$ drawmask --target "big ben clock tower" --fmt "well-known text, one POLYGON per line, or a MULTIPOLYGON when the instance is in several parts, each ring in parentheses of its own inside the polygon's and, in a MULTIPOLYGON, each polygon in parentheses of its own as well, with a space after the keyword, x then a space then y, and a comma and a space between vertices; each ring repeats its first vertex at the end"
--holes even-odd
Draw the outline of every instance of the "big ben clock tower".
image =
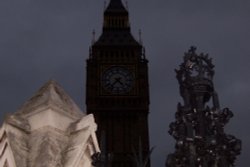
POLYGON ((134 162, 135 158, 134 153, 138 154, 142 153, 144 162, 149 152, 148 116, 149 110, 149 93, 147 60, 145 57, 144 48, 139 42, 135 40, 131 33, 130 28, 128 12, 120 0, 111 0, 104 12, 104 16, 103 31, 99 39, 92 44, 89 57, 87 61, 86 102, 87 109, 87 113, 93 113, 95 117, 98 127, 97 135, 99 142, 105 145, 102 151, 106 155, 107 166, 118 167, 131 167, 136 166, 134 162))

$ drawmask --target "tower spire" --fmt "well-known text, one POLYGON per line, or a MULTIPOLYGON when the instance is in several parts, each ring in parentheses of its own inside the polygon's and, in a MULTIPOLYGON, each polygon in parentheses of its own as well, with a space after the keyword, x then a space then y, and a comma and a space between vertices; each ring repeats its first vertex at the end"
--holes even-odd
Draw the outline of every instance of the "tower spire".
POLYGON ((106 30, 123 29, 129 29, 129 18, 127 9, 126 9, 121 0, 110 0, 110 1, 107 7, 104 12, 104 22, 103 29, 106 30))
POLYGON ((96 40, 95 38, 96 34, 95 29, 93 29, 92 34, 92 44, 94 44, 96 40))
POLYGON ((110 0, 110 2, 106 10, 106 12, 113 11, 113 12, 116 11, 118 12, 119 10, 119 12, 124 11, 122 12, 127 12, 127 11, 123 4, 121 0, 110 0))
POLYGON ((142 37, 142 32, 140 28, 139 31, 139 43, 142 44, 143 44, 142 37))
POLYGON ((105 0, 104 3, 104 12, 107 6, 107 1, 105 0))
POLYGON ((128 1, 125 2, 126 8, 128 10, 129 10, 128 1))

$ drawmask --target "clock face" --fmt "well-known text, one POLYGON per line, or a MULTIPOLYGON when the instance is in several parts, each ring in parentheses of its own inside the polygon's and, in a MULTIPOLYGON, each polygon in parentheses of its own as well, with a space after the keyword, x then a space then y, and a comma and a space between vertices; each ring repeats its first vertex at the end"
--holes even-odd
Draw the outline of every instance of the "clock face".
POLYGON ((115 66, 110 68, 105 71, 104 72, 102 76, 102 83, 103 87, 105 90, 114 94, 122 94, 126 93, 130 91, 133 85, 134 79, 133 75, 127 68, 118 66, 115 66))

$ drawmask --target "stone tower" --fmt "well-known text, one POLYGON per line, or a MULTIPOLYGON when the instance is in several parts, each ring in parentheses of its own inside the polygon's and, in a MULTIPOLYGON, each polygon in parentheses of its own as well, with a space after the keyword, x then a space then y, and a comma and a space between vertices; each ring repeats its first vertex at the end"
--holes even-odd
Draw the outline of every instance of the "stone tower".
POLYGON ((170 124, 170 129, 169 133, 176 139, 175 153, 169 155, 166 163, 166 167, 233 167, 236 156, 240 154, 241 148, 241 141, 230 135, 224 134, 224 127, 225 125, 234 114, 227 108, 221 109, 220 108, 218 97, 213 84, 214 66, 212 63, 212 59, 208 59, 208 55, 201 54, 197 55, 195 46, 191 48, 184 56, 184 62, 180 65, 180 69, 176 70, 178 79, 180 86, 180 93, 183 99, 184 103, 182 106, 179 102, 175 118, 176 116, 176 121, 170 124), (213 106, 209 106, 210 103, 213 106))
POLYGON ((98 125, 97 135, 100 143, 104 143, 102 152, 106 155, 106 166, 119 167, 131 167, 135 166, 133 160, 133 153, 138 152, 140 144, 144 161, 149 151, 148 117, 149 111, 149 92, 147 59, 145 57, 144 48, 141 43, 134 39, 130 31, 129 14, 127 10, 124 6, 121 0, 111 0, 104 12, 103 30, 101 35, 92 45, 90 49, 90 54, 87 60, 87 70, 86 99, 87 113, 93 113, 98 125))

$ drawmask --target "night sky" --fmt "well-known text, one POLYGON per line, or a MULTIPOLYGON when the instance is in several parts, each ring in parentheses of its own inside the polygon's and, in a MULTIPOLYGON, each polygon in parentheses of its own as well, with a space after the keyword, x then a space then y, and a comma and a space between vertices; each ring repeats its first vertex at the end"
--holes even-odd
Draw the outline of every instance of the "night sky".
MULTIPOLYGON (((215 66, 215 73, 214 84, 219 96, 221 107, 229 107, 235 115, 226 126, 226 132, 233 135, 242 140, 243 144, 243 150, 236 163, 238 167, 246 167, 250 162, 249 156, 250 152, 250 73, 250 0, 244 0, 150 0, 128 0, 132 31, 135 38, 139 39, 138 30, 142 29, 142 37, 149 63, 150 93, 151 97, 150 113, 149 117, 151 146, 156 146, 152 156, 152 166, 164 166, 166 156, 174 151, 174 140, 168 133, 170 122, 174 121, 177 103, 182 101, 179 93, 179 89, 174 70, 182 61, 183 54, 193 45, 197 46, 197 52, 208 53, 213 59, 215 66)), ((14 112, 38 90, 49 79, 56 79, 81 108, 85 112, 85 93, 86 61, 91 43, 93 29, 95 29, 97 38, 101 33, 104 5, 104 0, 0 0, 0 85, 0 116, 2 121, 6 114, 14 112)))

